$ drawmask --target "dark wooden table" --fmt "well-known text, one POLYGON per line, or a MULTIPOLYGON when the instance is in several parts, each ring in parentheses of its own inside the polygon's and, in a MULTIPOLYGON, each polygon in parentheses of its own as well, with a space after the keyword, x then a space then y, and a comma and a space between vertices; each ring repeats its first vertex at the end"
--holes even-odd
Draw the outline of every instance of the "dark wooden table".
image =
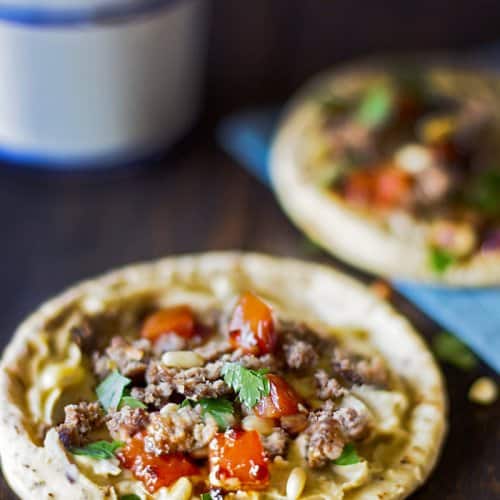
MULTIPOLYGON (((2 346, 8 341, 17 323, 42 301, 76 281, 131 262, 172 254, 219 249, 243 249, 323 261, 341 267, 365 280, 370 278, 347 268, 324 254, 307 248, 301 235, 284 216, 270 192, 238 167, 214 146, 210 124, 195 131, 167 157, 158 163, 140 168, 81 174, 51 174, 0 167, 0 225, 2 232, 0 255, 1 276, 0 287, 0 339, 2 346)), ((412 498, 439 500, 443 499, 482 500, 500 498, 500 403, 483 409, 467 401, 468 386, 479 375, 494 375, 484 365, 472 373, 463 373, 451 367, 444 366, 450 397, 450 431, 440 463, 429 482, 412 498)), ((428 340, 437 331, 437 327, 403 299, 394 297, 395 306, 408 316, 428 340)), ((0 498, 15 498, 0 479, 0 498)))

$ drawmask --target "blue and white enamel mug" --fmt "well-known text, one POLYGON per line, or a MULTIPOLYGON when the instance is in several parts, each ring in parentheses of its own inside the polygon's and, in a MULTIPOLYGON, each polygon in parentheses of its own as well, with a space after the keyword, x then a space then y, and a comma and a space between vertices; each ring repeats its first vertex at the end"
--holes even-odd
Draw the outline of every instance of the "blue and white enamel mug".
POLYGON ((0 0, 0 159, 59 168, 114 165, 140 159, 164 150, 184 133, 194 121, 199 103, 204 53, 206 10, 205 0, 0 0))

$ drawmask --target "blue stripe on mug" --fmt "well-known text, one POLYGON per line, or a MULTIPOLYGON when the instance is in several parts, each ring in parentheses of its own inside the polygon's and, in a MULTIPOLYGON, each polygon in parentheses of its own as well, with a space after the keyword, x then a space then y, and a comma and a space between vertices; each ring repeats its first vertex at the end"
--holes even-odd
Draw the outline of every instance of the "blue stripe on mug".
POLYGON ((103 7, 89 8, 53 8, 33 7, 13 5, 0 5, 0 21, 9 22, 17 24, 36 26, 40 27, 78 25, 109 21, 126 21, 132 18, 143 15, 174 4, 181 0, 140 0, 132 3, 111 5, 103 7))

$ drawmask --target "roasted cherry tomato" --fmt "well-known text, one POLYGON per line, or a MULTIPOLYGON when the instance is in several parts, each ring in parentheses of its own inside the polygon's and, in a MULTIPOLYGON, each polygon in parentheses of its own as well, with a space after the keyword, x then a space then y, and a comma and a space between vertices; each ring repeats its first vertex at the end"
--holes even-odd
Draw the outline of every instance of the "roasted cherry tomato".
POLYGON ((217 434, 209 444, 209 460, 211 472, 218 484, 213 485, 229 490, 247 489, 252 490, 265 488, 269 480, 268 462, 258 433, 254 431, 247 431, 230 429, 223 434, 217 434))
POLYGON ((200 474, 198 468, 186 458, 183 454, 179 453, 157 456, 151 453, 145 452, 144 447, 143 434, 138 434, 131 439, 117 454, 122 466, 130 470, 136 479, 142 481, 148 491, 152 493, 164 486, 169 486, 182 477, 200 474))
POLYGON ((276 346, 277 336, 274 325, 271 308, 267 305, 255 295, 247 292, 241 296, 235 309, 232 316, 229 327, 230 335, 230 342, 233 348, 240 348, 245 352, 258 355, 272 352, 276 346))
POLYGON ((196 332, 196 324, 194 316, 191 310, 188 306, 181 305, 162 309, 152 314, 146 318, 141 331, 141 336, 154 341, 163 335, 169 333, 174 333, 186 339, 193 337, 196 332))
POLYGON ((350 202, 362 206, 374 206, 378 208, 391 208, 405 204, 410 198, 412 186, 412 178, 410 174, 395 166, 389 164, 365 169, 354 172, 347 177, 344 184, 343 191, 344 197, 350 202))
POLYGON ((402 205, 408 201, 412 186, 412 180, 411 175, 402 169, 394 166, 388 165, 381 168, 376 171, 375 184, 375 204, 381 207, 389 208, 402 205))
POLYGON ((285 416, 293 415, 298 413, 298 407, 299 399, 296 393, 284 379, 276 375, 268 374, 267 377, 270 384, 270 394, 260 400, 254 409, 255 414, 261 417, 268 418, 279 418, 285 416))

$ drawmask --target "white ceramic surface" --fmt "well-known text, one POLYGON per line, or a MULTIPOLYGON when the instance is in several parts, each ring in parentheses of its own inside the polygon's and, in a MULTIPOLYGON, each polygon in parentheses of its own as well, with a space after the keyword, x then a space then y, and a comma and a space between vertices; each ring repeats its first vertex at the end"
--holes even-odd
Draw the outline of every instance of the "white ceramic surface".
POLYGON ((58 22, 36 23, 1 20, 2 9, 0 5, 0 157, 64 167, 76 164, 102 166, 129 160, 164 149, 183 134, 193 122, 198 107, 204 55, 205 15, 205 0, 165 0, 161 5, 119 18, 104 18, 91 22, 58 22))

